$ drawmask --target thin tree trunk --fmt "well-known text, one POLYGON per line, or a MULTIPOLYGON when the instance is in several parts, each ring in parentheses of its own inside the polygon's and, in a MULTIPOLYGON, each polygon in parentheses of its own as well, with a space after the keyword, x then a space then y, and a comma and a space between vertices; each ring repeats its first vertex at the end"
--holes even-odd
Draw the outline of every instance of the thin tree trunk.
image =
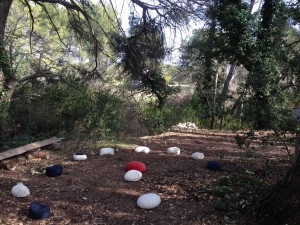
POLYGON ((214 88, 213 101, 212 109, 211 118, 211 127, 209 128, 214 129, 215 121, 215 115, 217 104, 216 105, 217 91, 218 76, 218 72, 217 71, 215 78, 214 88))
POLYGON ((220 99, 220 106, 221 110, 220 121, 220 129, 222 129, 224 116, 225 106, 226 96, 228 92, 230 83, 234 74, 234 73, 236 66, 235 64, 231 64, 230 67, 230 68, 225 81, 224 84, 221 94, 220 99))

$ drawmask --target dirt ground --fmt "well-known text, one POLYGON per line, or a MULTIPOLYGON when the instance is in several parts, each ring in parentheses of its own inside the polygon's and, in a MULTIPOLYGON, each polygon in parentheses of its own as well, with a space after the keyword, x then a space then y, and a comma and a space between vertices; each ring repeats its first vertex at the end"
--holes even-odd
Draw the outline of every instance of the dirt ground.
MULTIPOLYGON (((51 153, 51 158, 47 160, 27 160, 21 157, 19 165, 15 171, 0 170, 0 224, 51 224, 56 225, 60 224, 131 225, 159 225, 172 224, 176 225, 241 224, 251 224, 251 216, 248 212, 247 216, 238 210, 228 211, 216 210, 216 201, 222 198, 229 199, 232 195, 237 196, 236 205, 240 206, 248 201, 243 192, 247 189, 237 189, 222 196, 216 194, 215 188, 222 178, 234 178, 248 176, 263 182, 265 186, 272 185, 284 175, 290 164, 286 153, 281 146, 262 148, 258 147, 248 151, 239 149, 235 140, 236 133, 201 130, 194 132, 169 132, 155 136, 144 137, 138 140, 130 147, 115 148, 115 155, 99 156, 100 147, 114 147, 110 146, 84 147, 80 145, 71 149, 63 149, 51 153), (139 182, 128 182, 124 180, 125 166, 128 162, 133 160, 142 162, 146 164, 147 170, 139 182), (33 200, 50 205, 52 214, 49 218, 42 220, 33 220, 28 217, 28 206, 33 200), (158 207, 150 210, 141 209, 137 205, 137 200, 140 195, 151 192, 160 195, 162 202, 158 207), (42 174, 31 174, 31 168, 37 170, 51 164, 63 164, 63 174, 58 177, 48 177, 42 174), (29 189, 31 193, 27 198, 17 198, 11 195, 11 188, 18 182, 23 182, 29 189), (223 171, 212 171, 205 168, 208 160, 219 160, 223 165, 223 171), (267 174, 254 174, 246 169, 247 173, 242 172, 243 163, 255 168, 260 167, 267 174), (83 150, 89 158, 85 161, 74 161, 72 157, 73 153, 83 150), (134 152, 134 145, 148 146, 152 151, 147 154, 134 152), (174 146, 181 148, 181 155, 169 155, 166 148, 174 146), (205 158, 201 160, 195 160, 191 158, 191 154, 196 151, 204 153, 205 158)), ((247 194, 254 195, 253 190, 248 190, 247 194)), ((68 146, 67 139, 64 146, 68 146)))

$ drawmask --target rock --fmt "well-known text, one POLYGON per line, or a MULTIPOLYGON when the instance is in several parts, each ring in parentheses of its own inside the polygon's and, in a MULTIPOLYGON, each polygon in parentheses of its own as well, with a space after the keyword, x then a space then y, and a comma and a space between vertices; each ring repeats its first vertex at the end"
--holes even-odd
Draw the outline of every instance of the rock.
POLYGON ((38 150, 33 151, 28 153, 27 155, 27 159, 29 160, 34 159, 48 159, 46 160, 50 159, 50 152, 45 150, 38 149, 38 150))
POLYGON ((42 147, 43 150, 60 150, 62 148, 63 144, 63 143, 61 140, 60 142, 56 142, 46 146, 42 147))
POLYGON ((30 192, 27 186, 26 187, 23 183, 19 183, 13 187, 11 191, 12 195, 16 197, 26 197, 26 196, 30 195, 30 192))
POLYGON ((77 161, 82 161, 87 159, 87 155, 85 153, 81 152, 78 152, 73 155, 73 159, 77 161))
POLYGON ((185 122, 187 123, 180 123, 176 125, 171 127, 169 130, 170 131, 187 131, 189 132, 198 131, 199 129, 195 124, 190 122, 185 122))
POLYGON ((141 153, 139 152, 149 153, 150 151, 150 149, 148 147, 144 146, 137 146, 139 147, 135 148, 135 152, 141 153))
POLYGON ((204 159, 204 154, 200 152, 194 152, 191 157, 194 159, 198 160, 203 159, 204 159))
POLYGON ((47 167, 45 171, 45 174, 50 177, 54 177, 59 176, 62 174, 63 167, 60 165, 54 165, 47 167))
POLYGON ((124 176, 124 179, 127 181, 139 181, 142 177, 142 173, 140 171, 136 170, 130 170, 126 172, 124 176))
POLYGON ((207 164, 207 169, 212 170, 220 170, 222 166, 221 163, 220 163, 217 161, 209 161, 207 164))
POLYGON ((146 209, 151 209, 156 207, 160 205, 161 201, 161 199, 159 195, 152 193, 148 193, 139 197, 137 201, 137 205, 141 208, 146 209))
POLYGON ((137 161, 132 161, 128 162, 125 168, 126 171, 135 170, 137 170, 143 173, 144 172, 146 171, 146 165, 144 163, 137 161))
POLYGON ((114 155, 114 149, 109 147, 104 148, 100 149, 100 155, 105 155, 109 154, 110 155, 114 155))
POLYGON ((169 147, 167 150, 168 153, 179 155, 180 153, 180 148, 176 147, 169 147))
POLYGON ((50 206, 48 205, 44 205, 36 201, 35 201, 31 203, 29 207, 29 218, 34 219, 43 219, 49 217, 51 214, 50 210, 50 206))
POLYGON ((10 158, 12 159, 1 160, 0 163, 0 169, 10 170, 13 171, 17 168, 19 164, 19 160, 16 158, 10 158))

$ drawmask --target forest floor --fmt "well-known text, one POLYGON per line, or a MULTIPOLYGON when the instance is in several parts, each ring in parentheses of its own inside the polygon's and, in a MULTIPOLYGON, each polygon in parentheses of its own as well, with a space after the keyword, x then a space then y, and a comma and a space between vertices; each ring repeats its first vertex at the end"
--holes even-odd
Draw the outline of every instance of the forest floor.
POLYGON ((238 146, 235 138, 238 133, 202 130, 188 132, 172 131, 154 136, 149 136, 141 138, 126 144, 120 144, 112 140, 109 146, 102 142, 74 142, 65 140, 63 148, 51 153, 51 159, 28 160, 19 156, 19 165, 14 171, 0 170, 0 224, 35 224, 57 224, 134 225, 163 225, 167 224, 184 225, 254 224, 255 213, 252 209, 265 191, 270 189, 277 181, 282 179, 291 164, 286 151, 278 144, 274 143, 268 146, 261 146, 260 138, 247 142, 243 142, 238 146), (140 181, 134 182, 124 181, 125 167, 128 162, 133 160, 142 162, 146 164, 147 170, 140 181), (47 219, 35 221, 28 217, 28 206, 33 200, 50 205, 52 215, 47 219), (162 200, 161 204, 156 208, 149 210, 142 209, 137 206, 137 200, 140 195, 151 192, 158 194, 162 200), (42 174, 31 174, 32 169, 38 170, 52 164, 63 164, 63 174, 58 177, 48 177, 42 174), (31 194, 24 198, 17 198, 11 195, 11 189, 17 182, 21 182, 29 188, 31 194), (218 171, 207 170, 206 165, 209 160, 217 160, 223 164, 222 170, 218 171), (72 157, 74 152, 83 151, 88 155, 87 161, 74 161, 72 157), (115 154, 99 156, 100 147, 115 147, 115 154), (134 148, 139 145, 147 146, 151 149, 151 153, 135 153, 134 148), (167 153, 167 147, 178 146, 181 150, 181 155, 172 155, 167 153), (202 152, 206 157, 201 160, 191 159, 192 152, 202 152))

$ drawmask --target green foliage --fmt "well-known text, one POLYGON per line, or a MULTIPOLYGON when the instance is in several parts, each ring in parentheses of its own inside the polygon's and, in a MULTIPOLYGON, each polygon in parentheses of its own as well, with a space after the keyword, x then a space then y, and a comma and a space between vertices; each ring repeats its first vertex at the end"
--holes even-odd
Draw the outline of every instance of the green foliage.
POLYGON ((156 97, 160 106, 164 105, 168 96, 178 91, 168 85, 164 77, 162 66, 162 62, 165 57, 167 50, 165 44, 165 39, 162 24, 154 20, 145 21, 141 22, 142 19, 131 13, 130 24, 130 35, 127 37, 114 33, 111 34, 114 41, 113 45, 116 57, 120 59, 120 64, 126 73, 130 73, 131 79, 141 81, 144 88, 156 97))
POLYGON ((65 85, 53 86, 38 90, 31 88, 23 90, 19 90, 16 94, 15 99, 11 106, 10 111, 11 115, 14 119, 14 122, 19 129, 17 132, 35 135, 42 133, 49 133, 56 134, 60 132, 90 132, 94 131, 101 136, 118 133, 122 128, 122 117, 125 113, 122 108, 123 102, 119 97, 105 92, 96 92, 83 85, 74 83, 73 82, 72 87, 65 85))
POLYGON ((218 197, 214 204, 214 209, 224 213, 230 216, 238 212, 243 213, 250 213, 254 209, 254 205, 257 203, 259 196, 263 190, 270 185, 261 178, 262 177, 255 176, 249 173, 243 174, 236 175, 238 174, 223 177, 216 182, 215 186, 212 190, 212 194, 218 197))
POLYGON ((143 122, 146 126, 151 134, 160 133, 164 132, 173 125, 178 124, 179 120, 180 119, 178 115, 175 107, 167 104, 162 107, 158 107, 157 105, 149 104, 151 105, 144 106, 142 109, 142 118, 143 122))

